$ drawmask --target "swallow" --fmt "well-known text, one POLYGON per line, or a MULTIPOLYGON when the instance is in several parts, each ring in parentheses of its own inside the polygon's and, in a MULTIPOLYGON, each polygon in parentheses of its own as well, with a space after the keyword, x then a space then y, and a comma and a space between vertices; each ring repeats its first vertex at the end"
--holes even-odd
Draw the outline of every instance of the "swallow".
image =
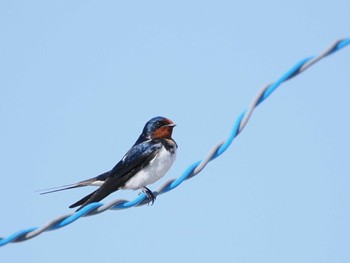
POLYGON ((153 118, 146 123, 141 134, 133 145, 116 165, 110 170, 95 177, 72 184, 45 190, 40 194, 46 194, 69 189, 87 186, 99 186, 98 189, 68 207, 73 208, 80 206, 78 210, 93 202, 98 202, 117 190, 124 189, 130 189, 135 190, 140 189, 146 196, 149 203, 154 203, 155 197, 153 192, 146 186, 155 182, 164 176, 175 161, 177 148, 177 143, 173 140, 172 135, 173 129, 176 125, 170 120, 164 117, 157 116, 153 118))

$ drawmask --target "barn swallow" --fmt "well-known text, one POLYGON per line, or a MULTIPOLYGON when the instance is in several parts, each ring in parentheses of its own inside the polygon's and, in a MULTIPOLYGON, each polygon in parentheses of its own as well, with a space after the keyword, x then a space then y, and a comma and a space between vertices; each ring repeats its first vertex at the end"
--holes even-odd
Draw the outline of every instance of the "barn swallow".
POLYGON ((172 165, 176 157, 177 144, 172 138, 172 133, 173 129, 176 125, 169 119, 162 117, 154 117, 146 123, 142 132, 135 143, 115 166, 110 170, 95 177, 72 184, 45 190, 40 194, 45 194, 64 190, 86 186, 99 186, 99 188, 90 194, 68 207, 72 208, 80 206, 78 210, 91 203, 100 201, 115 191, 122 189, 130 189, 134 190, 141 189, 148 199, 149 202, 154 203, 155 197, 152 191, 145 186, 153 183, 162 178, 172 165))

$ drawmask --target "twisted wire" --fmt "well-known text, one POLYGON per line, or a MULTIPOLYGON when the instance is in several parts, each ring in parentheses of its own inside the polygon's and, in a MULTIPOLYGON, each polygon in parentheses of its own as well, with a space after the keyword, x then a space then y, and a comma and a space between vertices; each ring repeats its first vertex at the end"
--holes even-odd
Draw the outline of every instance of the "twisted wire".
MULTIPOLYGON (((193 177, 202 171, 208 163, 216 158, 226 151, 236 136, 243 130, 256 107, 267 98, 284 82, 303 72, 311 66, 323 58, 341 49, 350 44, 350 38, 338 40, 317 56, 305 58, 296 64, 276 81, 269 84, 260 89, 251 102, 248 108, 241 113, 237 118, 227 139, 217 144, 212 148, 204 159, 191 164, 187 168, 178 178, 169 180, 160 186, 158 190, 153 192, 156 197, 174 189, 184 181, 193 177)), ((28 240, 46 231, 53 230, 64 227, 82 217, 94 215, 98 214, 110 209, 115 210, 125 209, 137 206, 141 206, 148 203, 146 196, 142 193, 138 197, 131 201, 122 199, 118 199, 106 204, 100 203, 92 203, 86 206, 79 211, 60 216, 48 222, 40 227, 34 227, 18 231, 4 238, 0 237, 0 247, 13 242, 19 242, 28 240)))

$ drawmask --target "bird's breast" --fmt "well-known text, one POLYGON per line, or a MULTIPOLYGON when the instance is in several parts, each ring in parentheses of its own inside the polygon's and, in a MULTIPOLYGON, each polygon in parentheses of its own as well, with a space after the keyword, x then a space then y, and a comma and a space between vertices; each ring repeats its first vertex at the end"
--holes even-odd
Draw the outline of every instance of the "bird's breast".
POLYGON ((157 155, 150 161, 148 165, 144 167, 131 178, 126 182, 122 189, 139 189, 155 182, 164 176, 167 171, 168 171, 175 160, 176 156, 176 149, 171 151, 167 150, 163 145, 157 155))

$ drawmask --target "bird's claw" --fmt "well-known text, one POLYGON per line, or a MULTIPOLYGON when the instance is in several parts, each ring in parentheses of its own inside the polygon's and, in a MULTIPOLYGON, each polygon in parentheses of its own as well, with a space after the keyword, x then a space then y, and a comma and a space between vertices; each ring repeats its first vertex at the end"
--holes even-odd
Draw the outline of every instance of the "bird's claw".
POLYGON ((151 204, 149 205, 153 205, 155 200, 156 200, 156 198, 152 191, 146 187, 142 187, 141 189, 144 194, 145 194, 147 199, 148 199, 148 205, 151 204))

